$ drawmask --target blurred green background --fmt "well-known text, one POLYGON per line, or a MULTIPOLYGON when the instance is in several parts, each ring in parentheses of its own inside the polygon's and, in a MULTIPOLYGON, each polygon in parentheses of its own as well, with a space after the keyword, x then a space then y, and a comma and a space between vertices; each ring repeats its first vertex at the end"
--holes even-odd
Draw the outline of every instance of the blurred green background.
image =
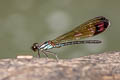
POLYGON ((58 54, 59 58, 69 58, 78 57, 91 54, 100 53, 107 51, 113 51, 120 50, 120 48, 119 44, 120 38, 119 33, 120 35, 120 29, 119 25, 120 21, 120 1, 118 0, 0 0, 0 58, 16 57, 18 55, 32 55, 37 56, 30 48, 34 42, 42 43, 46 41, 54 39, 60 35, 65 33, 65 32, 69 31, 79 25, 88 20, 98 16, 104 16, 110 20, 111 24, 111 26, 104 32, 94 37, 88 38, 89 39, 93 39, 102 40, 102 44, 93 44, 85 45, 87 44, 80 45, 76 45, 63 47, 61 48, 54 49, 50 50, 58 54))

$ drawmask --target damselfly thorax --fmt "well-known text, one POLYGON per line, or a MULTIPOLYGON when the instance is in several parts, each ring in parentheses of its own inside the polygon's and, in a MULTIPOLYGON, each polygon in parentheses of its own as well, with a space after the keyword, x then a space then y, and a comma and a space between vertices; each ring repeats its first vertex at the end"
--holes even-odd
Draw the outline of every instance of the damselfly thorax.
POLYGON ((42 44, 34 43, 32 47, 33 52, 34 51, 38 51, 39 58, 40 56, 40 51, 44 53, 43 54, 47 57, 49 56, 47 55, 48 53, 53 55, 56 56, 57 61, 58 59, 57 55, 52 52, 48 51, 50 49, 54 48, 58 48, 69 45, 80 44, 90 44, 92 43, 97 44, 102 42, 99 40, 86 40, 80 41, 78 40, 83 39, 85 38, 94 36, 98 34, 99 34, 105 30, 106 30, 106 29, 110 24, 109 20, 102 16, 98 16, 100 17, 96 17, 80 25, 69 32, 66 33, 56 38, 57 39, 47 41, 42 44))

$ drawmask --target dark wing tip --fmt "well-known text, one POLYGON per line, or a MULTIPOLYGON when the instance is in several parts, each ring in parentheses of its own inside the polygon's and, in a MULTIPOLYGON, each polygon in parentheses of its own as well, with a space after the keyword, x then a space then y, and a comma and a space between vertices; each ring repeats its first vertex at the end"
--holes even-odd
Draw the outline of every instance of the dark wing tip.
POLYGON ((110 26, 110 21, 106 18, 102 16, 98 16, 100 17, 96 17, 98 21, 95 25, 96 29, 96 31, 94 35, 98 34, 106 30, 107 27, 110 26))

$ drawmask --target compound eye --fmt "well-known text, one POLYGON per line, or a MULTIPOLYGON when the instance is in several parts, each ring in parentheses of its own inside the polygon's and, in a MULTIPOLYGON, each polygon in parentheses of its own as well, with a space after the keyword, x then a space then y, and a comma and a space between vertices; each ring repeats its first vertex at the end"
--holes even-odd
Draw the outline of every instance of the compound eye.
POLYGON ((32 47, 31 48, 34 52, 38 50, 39 43, 38 45, 38 43, 34 43, 32 47))

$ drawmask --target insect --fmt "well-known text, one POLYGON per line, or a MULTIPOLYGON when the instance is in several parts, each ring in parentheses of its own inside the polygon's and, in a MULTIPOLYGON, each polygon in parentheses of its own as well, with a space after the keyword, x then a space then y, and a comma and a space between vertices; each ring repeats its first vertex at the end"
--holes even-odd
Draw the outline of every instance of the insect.
POLYGON ((87 40, 79 41, 79 39, 83 39, 85 38, 94 36, 101 33, 102 32, 106 30, 106 29, 110 24, 109 20, 102 16, 98 16, 100 17, 96 17, 90 20, 89 20, 86 22, 80 25, 69 32, 66 33, 56 38, 57 39, 47 41, 42 44, 35 43, 32 45, 32 49, 34 52, 38 51, 38 55, 40 58, 40 51, 44 53, 43 54, 48 58, 48 53, 56 57, 57 61, 58 59, 58 58, 56 54, 50 51, 47 50, 54 48, 58 48, 69 45, 78 44, 84 44, 89 43, 87 44, 92 43, 101 43, 101 41, 99 40, 87 40))

